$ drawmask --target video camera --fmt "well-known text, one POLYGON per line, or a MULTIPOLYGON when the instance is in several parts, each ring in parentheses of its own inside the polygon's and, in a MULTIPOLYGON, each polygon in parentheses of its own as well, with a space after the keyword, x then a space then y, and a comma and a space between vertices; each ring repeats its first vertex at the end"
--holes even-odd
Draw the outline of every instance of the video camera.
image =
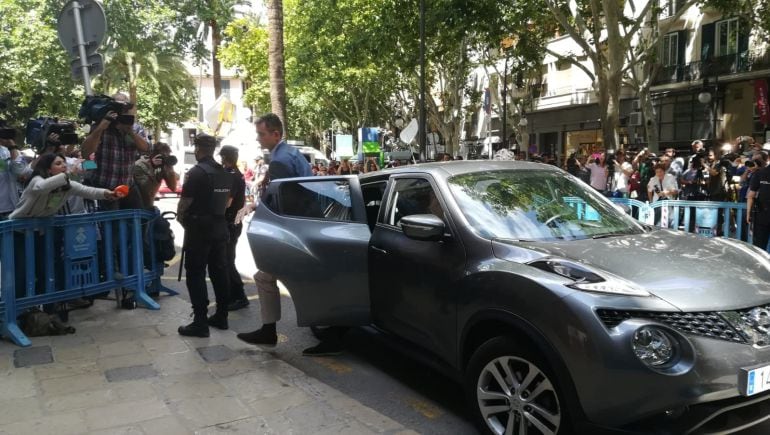
POLYGON ((163 163, 163 165, 171 166, 175 166, 178 162, 178 158, 172 155, 167 155, 169 156, 161 156, 163 163))
POLYGON ((101 95, 95 96, 87 96, 81 106, 78 116, 83 119, 89 124, 100 121, 106 116, 108 112, 113 111, 119 115, 117 122, 125 124, 133 124, 135 118, 131 115, 125 115, 125 112, 132 108, 132 103, 120 102, 108 96, 101 95))
POLYGON ((30 145, 39 153, 43 152, 46 146, 50 145, 54 146, 79 144, 79 140, 74 123, 64 121, 60 122, 57 118, 43 117, 28 121, 25 133, 25 141, 30 145), (51 134, 57 134, 59 137, 58 142, 53 142, 48 139, 51 134))

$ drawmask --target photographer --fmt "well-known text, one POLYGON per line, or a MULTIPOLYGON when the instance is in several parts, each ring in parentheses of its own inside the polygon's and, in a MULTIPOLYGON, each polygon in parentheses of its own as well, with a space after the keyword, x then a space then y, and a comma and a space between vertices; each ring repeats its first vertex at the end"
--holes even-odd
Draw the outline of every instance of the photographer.
POLYGON ((727 201, 727 190, 728 168, 732 169, 732 165, 730 161, 725 161, 722 159, 717 159, 714 149, 707 152, 706 166, 709 174, 708 181, 708 188, 709 200, 714 201, 727 201))
POLYGON ((689 169, 683 173, 681 181, 683 195, 683 199, 688 200, 708 200, 708 192, 707 188, 709 175, 708 169, 704 162, 704 156, 701 151, 691 157, 689 169))
POLYGON ((174 166, 177 162, 177 158, 171 155, 171 149, 168 144, 159 142, 154 145, 150 155, 145 155, 135 162, 133 168, 133 181, 132 190, 138 190, 138 194, 141 199, 142 208, 152 210, 154 206, 154 201, 162 181, 165 181, 167 186, 172 192, 176 191, 177 181, 177 175, 174 170, 174 166))
POLYGON ((14 140, 16 133, 14 129, 5 127, 0 124, 0 221, 7 219, 11 212, 13 212, 19 201, 19 191, 18 178, 24 173, 26 166, 23 161, 14 140))
POLYGON ((625 160, 625 153, 623 150, 619 150, 617 154, 614 155, 610 154, 609 161, 607 165, 608 179, 608 190, 612 195, 614 197, 628 197, 629 194, 628 189, 630 178, 633 173, 633 165, 625 160))
MULTIPOLYGON (((132 168, 135 161, 137 152, 147 152, 150 148, 148 142, 133 130, 135 116, 127 114, 131 106, 127 104, 114 103, 114 110, 107 111, 106 115, 93 126, 90 133, 83 143, 82 148, 83 155, 88 156, 95 152, 95 162, 97 166, 91 175, 90 181, 93 186, 103 188, 112 189, 119 185, 126 185, 130 183, 132 174, 132 168)), ((131 204, 128 197, 120 201, 120 204, 101 202, 100 207, 109 210, 113 210, 117 208, 130 208, 139 204, 131 204)))

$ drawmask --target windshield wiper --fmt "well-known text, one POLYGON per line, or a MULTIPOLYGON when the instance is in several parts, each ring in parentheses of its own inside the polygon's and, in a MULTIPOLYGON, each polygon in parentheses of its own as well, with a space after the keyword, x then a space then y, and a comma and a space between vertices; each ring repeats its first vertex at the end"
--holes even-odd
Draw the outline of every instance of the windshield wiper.
POLYGON ((604 238, 617 237, 621 236, 628 235, 628 233, 619 233, 615 232, 617 233, 607 233, 603 234, 595 235, 590 238, 595 239, 600 239, 604 238))

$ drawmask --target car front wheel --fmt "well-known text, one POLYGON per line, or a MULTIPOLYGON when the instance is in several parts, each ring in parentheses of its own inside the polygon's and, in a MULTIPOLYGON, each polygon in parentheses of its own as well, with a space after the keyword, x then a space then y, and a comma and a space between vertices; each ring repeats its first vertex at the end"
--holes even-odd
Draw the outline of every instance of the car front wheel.
POLYGON ((527 348, 517 345, 515 341, 507 337, 497 337, 486 342, 477 349, 470 360, 466 377, 466 388, 480 428, 488 433, 500 435, 549 434, 563 434, 567 432, 568 420, 558 391, 548 368, 538 355, 527 348))

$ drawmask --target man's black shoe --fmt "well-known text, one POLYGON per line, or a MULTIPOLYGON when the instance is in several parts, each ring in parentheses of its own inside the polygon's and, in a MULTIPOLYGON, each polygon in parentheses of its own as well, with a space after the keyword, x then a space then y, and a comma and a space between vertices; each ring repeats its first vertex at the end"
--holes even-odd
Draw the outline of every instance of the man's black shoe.
POLYGON ((327 341, 322 341, 317 345, 306 349, 302 351, 303 356, 312 356, 316 357, 321 356, 334 356, 339 355, 343 352, 344 348, 341 341, 337 340, 325 340, 327 341))
POLYGON ((178 329, 178 333, 183 336, 200 337, 202 338, 209 337, 209 328, 206 323, 198 322, 193 322, 188 325, 184 326, 180 326, 178 329))
POLYGON ((250 303, 248 299, 242 298, 244 299, 237 299, 228 304, 228 308, 227 306, 228 311, 234 311, 242 309, 248 307, 250 303))
POLYGON ((274 347, 277 343, 277 334, 274 332, 268 332, 263 329, 259 329, 253 332, 245 333, 241 333, 237 334, 237 338, 247 343, 255 345, 274 347))
POLYGON ((227 317, 218 313, 208 317, 207 321, 208 325, 216 328, 222 330, 226 330, 229 328, 228 321, 227 317))

